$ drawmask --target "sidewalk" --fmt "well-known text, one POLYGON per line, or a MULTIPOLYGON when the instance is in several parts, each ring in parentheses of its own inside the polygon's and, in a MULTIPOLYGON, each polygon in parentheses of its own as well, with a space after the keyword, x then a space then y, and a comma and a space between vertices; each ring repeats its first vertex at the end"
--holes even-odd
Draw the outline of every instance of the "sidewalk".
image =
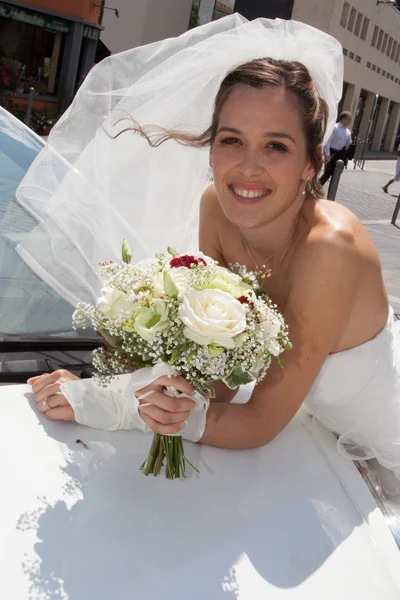
MULTIPOLYGON (((348 169, 343 172, 337 193, 336 200, 347 207, 358 216, 378 249, 382 264, 384 278, 388 291, 390 301, 396 313, 400 315, 400 214, 396 226, 390 223, 400 190, 400 183, 394 183, 389 189, 389 195, 383 192, 382 187, 393 175, 395 171, 395 161, 382 160, 376 161, 368 160, 363 171, 359 169, 354 170, 352 161, 348 164, 348 169)), ((328 186, 324 186, 326 191, 328 186)))

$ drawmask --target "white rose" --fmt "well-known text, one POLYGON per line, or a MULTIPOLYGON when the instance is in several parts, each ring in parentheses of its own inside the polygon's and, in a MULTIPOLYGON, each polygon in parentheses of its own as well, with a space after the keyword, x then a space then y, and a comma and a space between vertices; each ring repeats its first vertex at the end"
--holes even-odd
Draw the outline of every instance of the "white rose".
POLYGON ((212 279, 208 285, 209 289, 218 289, 227 292, 233 296, 237 298, 246 294, 248 290, 244 287, 244 283, 239 275, 236 274, 223 267, 218 266, 215 270, 217 275, 212 279))
POLYGON ((246 329, 246 311, 243 305, 228 293, 215 289, 207 289, 198 291, 193 289, 183 296, 183 301, 179 309, 179 315, 186 327, 184 332, 185 336, 199 344, 204 345, 214 344, 226 348, 235 348, 234 338, 246 329))
POLYGON ((102 294, 98 299, 96 303, 96 308, 109 318, 114 319, 118 318, 122 312, 126 312, 131 313, 135 311, 135 303, 127 299, 127 295, 123 292, 111 286, 106 286, 101 289, 102 294))

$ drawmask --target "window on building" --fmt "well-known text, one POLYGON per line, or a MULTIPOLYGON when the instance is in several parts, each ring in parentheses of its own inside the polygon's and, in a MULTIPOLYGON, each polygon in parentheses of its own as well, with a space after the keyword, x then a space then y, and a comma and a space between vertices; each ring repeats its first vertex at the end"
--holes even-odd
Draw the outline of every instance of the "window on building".
POLYGON ((393 40, 394 42, 393 38, 389 37, 388 45, 387 46, 386 55, 389 56, 390 56, 392 50, 393 40))
POLYGON ((235 12, 235 8, 236 0, 225 0, 221 1, 219 0, 214 1, 214 10, 212 20, 216 20, 224 17, 235 12))
POLYGON ((65 34, 60 32, 40 27, 27 23, 0 17, 0 38, 1 42, 0 55, 12 62, 17 72, 16 93, 28 92, 30 87, 34 87, 37 92, 43 94, 55 94, 58 88, 65 34))
POLYGON ((397 49, 396 56, 395 60, 397 61, 395 62, 399 62, 400 58, 400 44, 399 42, 397 49))
POLYGON ((395 79, 395 83, 398 83, 399 81, 397 77, 395 79))
POLYGON ((354 31, 355 35, 359 36, 360 34, 363 17, 363 15, 359 12, 358 12, 355 25, 354 31))
POLYGON ((354 52, 349 52, 349 55, 348 55, 350 59, 354 59, 354 52))
POLYGON ((353 30, 356 18, 357 12, 355 8, 351 8, 350 15, 347 27, 348 30, 352 32, 353 30))
POLYGON ((361 63, 361 57, 357 55, 355 56, 355 60, 357 63, 361 63))
POLYGON ((388 39, 388 33, 387 35, 385 32, 384 37, 381 50, 383 54, 384 53, 385 53, 387 45, 388 39))
POLYGON ((361 38, 364 40, 366 40, 368 33, 368 32, 370 21, 368 18, 364 17, 364 18, 361 31, 361 38))
POLYGON ((376 47, 379 51, 381 48, 382 41, 384 32, 380 29, 379 31, 378 40, 376 46, 376 47))
POLYGON ((379 67, 377 67, 377 73, 380 74, 381 72, 381 68, 379 67))
POLYGON ((377 38, 378 36, 379 28, 376 26, 375 25, 371 43, 371 44, 374 48, 376 45, 377 38))
POLYGON ((343 55, 347 56, 348 54, 348 50, 345 48, 343 48, 343 55))
POLYGON ((376 65, 374 64, 372 64, 372 70, 375 71, 376 71, 376 65))
POLYGON ((368 60, 366 64, 367 68, 370 68, 371 66, 371 64, 368 60))
POLYGON ((398 43, 395 41, 394 41, 392 50, 391 55, 391 59, 395 60, 394 59, 396 55, 398 43))
POLYGON ((390 73, 387 72, 386 74, 386 78, 388 78, 389 80, 390 76, 390 73))
POLYGON ((350 5, 348 2, 344 2, 340 23, 343 27, 346 27, 349 15, 350 9, 350 5))
POLYGON ((394 79, 394 75, 391 75, 390 78, 393 82, 394 79))
POLYGON ((385 76, 386 75, 386 71, 384 70, 382 70, 382 76, 385 76))

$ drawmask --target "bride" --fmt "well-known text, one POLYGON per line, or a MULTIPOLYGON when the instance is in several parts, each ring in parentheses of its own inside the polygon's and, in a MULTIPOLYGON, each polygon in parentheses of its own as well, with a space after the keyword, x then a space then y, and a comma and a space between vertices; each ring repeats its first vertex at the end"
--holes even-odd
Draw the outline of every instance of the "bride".
MULTIPOLYGON (((166 377, 159 378, 129 395, 121 380, 106 390, 97 389, 91 380, 80 380, 64 370, 30 379, 38 410, 52 420, 72 420, 109 429, 127 426, 120 412, 131 414, 128 427, 169 434, 178 432, 188 440, 225 448, 244 449, 266 444, 282 431, 303 404, 323 424, 338 435, 338 450, 350 459, 376 459, 400 478, 400 330, 395 328, 393 312, 389 305, 377 251, 357 217, 338 203, 325 200, 318 182, 323 145, 333 125, 342 84, 342 52, 335 39, 301 23, 260 20, 248 23, 236 15, 184 35, 179 40, 163 42, 165 68, 148 66, 158 103, 155 111, 147 106, 149 87, 144 86, 146 71, 129 87, 115 93, 125 114, 115 123, 115 103, 110 110, 114 118, 95 123, 92 136, 75 155, 68 144, 84 122, 78 111, 98 83, 108 66, 99 65, 91 80, 85 83, 72 108, 56 129, 43 158, 31 169, 19 192, 20 200, 29 206, 29 194, 44 167, 51 167, 65 146, 64 157, 74 156, 74 168, 98 190, 105 181, 94 173, 94 156, 104 168, 106 156, 110 158, 109 170, 117 173, 106 201, 111 209, 118 190, 126 194, 127 184, 121 180, 130 169, 143 186, 132 177, 131 206, 118 204, 119 218, 136 219, 135 244, 146 222, 145 237, 154 248, 157 213, 166 233, 186 241, 194 206, 200 213, 199 249, 225 266, 238 262, 253 270, 267 268, 272 271, 264 287, 289 324, 293 349, 284 356, 284 370, 273 364, 264 380, 255 387, 247 404, 230 403, 235 393, 216 382, 216 399, 201 414, 194 410, 190 383, 175 377, 173 386, 188 396, 173 400, 163 393, 163 386, 172 382, 166 377), (214 182, 203 191, 199 208, 192 199, 197 193, 205 147, 214 182), (180 77, 173 78, 174 65, 184 68, 190 90, 179 90, 180 77), (174 180, 181 175, 186 184, 186 195, 174 180), (191 163, 174 164, 186 152, 191 163), (191 79, 195 77, 196 94, 190 97, 191 79), (183 112, 179 93, 189 97, 183 112), (195 51, 183 66, 186 49, 195 51), (146 125, 158 116, 161 127, 146 125), (143 219, 149 208, 153 226, 143 219), (172 80, 166 81, 166 68, 171 68, 172 80), (176 223, 177 208, 182 211, 181 221, 176 223), (109 420, 95 417, 102 410, 109 420), (196 132, 196 125, 205 122, 206 127, 196 132), (178 118, 168 118, 168 109, 178 118), (144 403, 139 399, 151 391, 144 403), (141 198, 138 189, 146 190, 141 198)), ((57 178, 58 204, 53 201, 53 210, 43 210, 42 220, 59 233, 51 242, 60 255, 68 237, 75 248, 81 243, 72 231, 78 215, 71 216, 71 186, 76 184, 72 168, 65 179, 57 178), (58 209, 63 228, 54 226, 58 209)), ((19 250, 28 263, 50 273, 49 261, 30 244, 19 250)), ((103 240, 109 233, 106 222, 102 222, 103 236, 93 241, 92 264, 104 256, 103 240)), ((133 51, 146 64, 151 46, 133 51)), ((59 275, 57 288, 69 287, 59 275)), ((83 199, 84 209, 90 208, 89 200, 83 199)), ((122 59, 113 56, 115 66, 122 59)))

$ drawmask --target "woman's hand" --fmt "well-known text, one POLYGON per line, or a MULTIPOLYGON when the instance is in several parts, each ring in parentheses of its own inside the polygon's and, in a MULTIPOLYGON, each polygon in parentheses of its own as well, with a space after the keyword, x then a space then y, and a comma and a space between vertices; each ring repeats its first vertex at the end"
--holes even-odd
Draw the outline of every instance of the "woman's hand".
POLYGON ((62 383, 80 379, 66 370, 58 370, 48 374, 44 374, 37 377, 30 378, 27 382, 31 386, 35 396, 36 405, 39 412, 44 413, 49 420, 56 420, 75 421, 75 416, 74 411, 63 394, 62 395, 59 390, 62 383))
POLYGON ((163 388, 170 387, 189 396, 194 392, 192 385, 187 380, 182 377, 175 377, 169 378, 165 376, 159 378, 151 384, 142 389, 137 391, 135 395, 139 400, 139 413, 141 417, 154 433, 165 434, 173 434, 177 433, 185 426, 191 410, 196 405, 192 399, 184 397, 172 397, 163 392, 163 388), (144 398, 140 399, 143 395, 152 392, 144 398))

